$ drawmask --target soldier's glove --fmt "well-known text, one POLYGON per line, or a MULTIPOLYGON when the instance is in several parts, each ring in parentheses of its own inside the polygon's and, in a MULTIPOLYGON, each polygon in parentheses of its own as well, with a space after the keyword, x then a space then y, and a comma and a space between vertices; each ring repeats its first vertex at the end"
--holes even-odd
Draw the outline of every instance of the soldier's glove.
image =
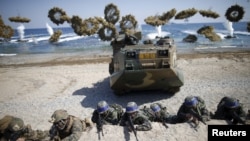
POLYGON ((193 116, 192 121, 195 125, 198 125, 199 124, 199 120, 195 117, 194 118, 193 116))
POLYGON ((204 121, 205 122, 210 120, 210 118, 208 117, 202 117, 202 121, 204 121))
POLYGON ((98 125, 97 127, 98 131, 101 131, 102 130, 102 126, 98 125))
POLYGON ((188 113, 185 115, 187 120, 191 120, 193 116, 190 114, 188 113))
POLYGON ((131 132, 132 132, 132 128, 130 126, 126 126, 128 127, 128 131, 131 132))
POLYGON ((135 126, 135 130, 138 131, 139 127, 138 129, 138 126, 135 126))
POLYGON ((129 122, 127 120, 125 123, 130 133, 131 131, 132 133, 132 128, 130 126, 129 122))
POLYGON ((61 141, 61 140, 59 136, 53 136, 55 137, 51 140, 54 141, 61 141))

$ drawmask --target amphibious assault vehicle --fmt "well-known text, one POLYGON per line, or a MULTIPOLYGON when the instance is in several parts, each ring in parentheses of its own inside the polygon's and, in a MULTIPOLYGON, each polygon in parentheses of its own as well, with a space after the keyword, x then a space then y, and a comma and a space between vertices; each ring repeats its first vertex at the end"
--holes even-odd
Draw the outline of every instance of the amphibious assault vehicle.
POLYGON ((168 37, 159 38, 155 41, 151 40, 146 40, 142 43, 139 43, 140 36, 138 37, 139 34, 128 35, 120 33, 118 37, 111 41, 111 45, 113 49, 113 56, 111 61, 109 65, 110 81, 110 86, 114 93, 118 95, 122 95, 127 93, 131 91, 152 90, 162 90, 173 93, 179 91, 180 87, 184 85, 183 76, 181 70, 176 68, 176 47, 172 38, 168 37))

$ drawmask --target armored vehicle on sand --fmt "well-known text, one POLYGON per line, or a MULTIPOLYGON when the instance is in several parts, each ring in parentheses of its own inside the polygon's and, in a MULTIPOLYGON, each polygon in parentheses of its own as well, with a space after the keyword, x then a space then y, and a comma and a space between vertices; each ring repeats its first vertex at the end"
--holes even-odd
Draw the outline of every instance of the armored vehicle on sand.
POLYGON ((110 42, 113 49, 113 56, 111 61, 109 65, 110 81, 110 86, 114 93, 118 95, 122 95, 127 93, 131 91, 152 90, 163 90, 171 93, 175 93, 179 91, 180 87, 183 86, 184 82, 183 76, 181 70, 176 68, 176 47, 172 38, 168 37, 158 38, 155 43, 151 40, 146 40, 142 43, 139 44, 140 34, 127 35, 125 34, 118 34, 120 35, 110 42))

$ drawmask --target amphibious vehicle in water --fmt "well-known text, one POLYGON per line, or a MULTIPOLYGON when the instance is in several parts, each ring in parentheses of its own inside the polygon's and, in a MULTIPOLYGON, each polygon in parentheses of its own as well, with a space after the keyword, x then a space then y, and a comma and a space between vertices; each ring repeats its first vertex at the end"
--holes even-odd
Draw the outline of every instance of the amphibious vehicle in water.
POLYGON ((112 39, 111 45, 113 48, 113 56, 111 61, 109 65, 110 81, 110 86, 114 93, 118 95, 126 94, 131 91, 152 90, 162 90, 173 93, 177 92, 184 83, 184 79, 181 70, 176 68, 176 47, 172 38, 168 37, 159 38, 155 41, 151 40, 146 40, 142 43, 139 43, 139 39, 141 38, 140 34, 127 35, 125 34, 119 34, 119 36, 113 40, 112 39))

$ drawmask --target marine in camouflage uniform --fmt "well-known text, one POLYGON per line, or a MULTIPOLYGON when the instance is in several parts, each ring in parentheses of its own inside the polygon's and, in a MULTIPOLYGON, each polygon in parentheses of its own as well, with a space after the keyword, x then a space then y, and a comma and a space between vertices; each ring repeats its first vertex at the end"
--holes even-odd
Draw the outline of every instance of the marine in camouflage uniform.
POLYGON ((152 126, 150 121, 138 108, 137 104, 134 102, 129 102, 126 107, 126 111, 121 120, 120 125, 123 126, 127 126, 130 131, 131 129, 131 123, 129 122, 132 122, 132 125, 135 125, 134 129, 137 131, 148 131, 152 129, 152 126))
POLYGON ((187 96, 182 104, 179 109, 177 113, 177 122, 181 123, 182 122, 187 122, 191 121, 197 124, 201 121, 205 124, 205 122, 210 120, 210 113, 206 107, 205 101, 201 98, 198 96, 187 96))
POLYGON ((53 124, 50 129, 49 131, 50 135, 50 140, 55 141, 78 141, 84 131, 89 130, 93 127, 93 124, 90 119, 86 118, 84 119, 86 120, 81 120, 81 119, 72 115, 69 115, 66 110, 60 109, 54 112, 51 118, 50 122, 54 123, 53 124))
MULTIPOLYGON (((91 117, 92 122, 96 123, 97 125, 97 127, 100 127, 103 126, 99 124, 105 124, 116 125, 118 124, 120 120, 122 115, 123 115, 123 111, 116 110, 114 107, 107 105, 109 104, 105 101, 99 101, 97 105, 97 109, 95 109, 92 115, 92 119, 91 117)), ((115 105, 119 105, 117 104, 112 104, 115 105)))
POLYGON ((235 98, 231 97, 223 97, 220 101, 218 105, 217 104, 217 108, 213 117, 213 119, 221 119, 228 120, 232 122, 232 124, 239 124, 237 123, 245 124, 245 122, 247 115, 243 108, 243 104, 239 102, 239 100, 235 98))
POLYGON ((47 131, 37 130, 33 130, 29 124, 28 125, 24 125, 24 123, 22 119, 20 118, 8 115, 7 115, 0 119, 0 141, 14 141, 18 140, 33 141, 41 141, 48 140, 49 134, 49 132, 47 131))
POLYGON ((163 107, 160 103, 154 103, 150 105, 150 108, 149 108, 145 106, 143 107, 144 108, 139 110, 142 111, 145 116, 147 116, 150 121, 155 122, 171 123, 175 123, 175 119, 176 117, 175 115, 171 115, 167 110, 167 107, 163 107))

